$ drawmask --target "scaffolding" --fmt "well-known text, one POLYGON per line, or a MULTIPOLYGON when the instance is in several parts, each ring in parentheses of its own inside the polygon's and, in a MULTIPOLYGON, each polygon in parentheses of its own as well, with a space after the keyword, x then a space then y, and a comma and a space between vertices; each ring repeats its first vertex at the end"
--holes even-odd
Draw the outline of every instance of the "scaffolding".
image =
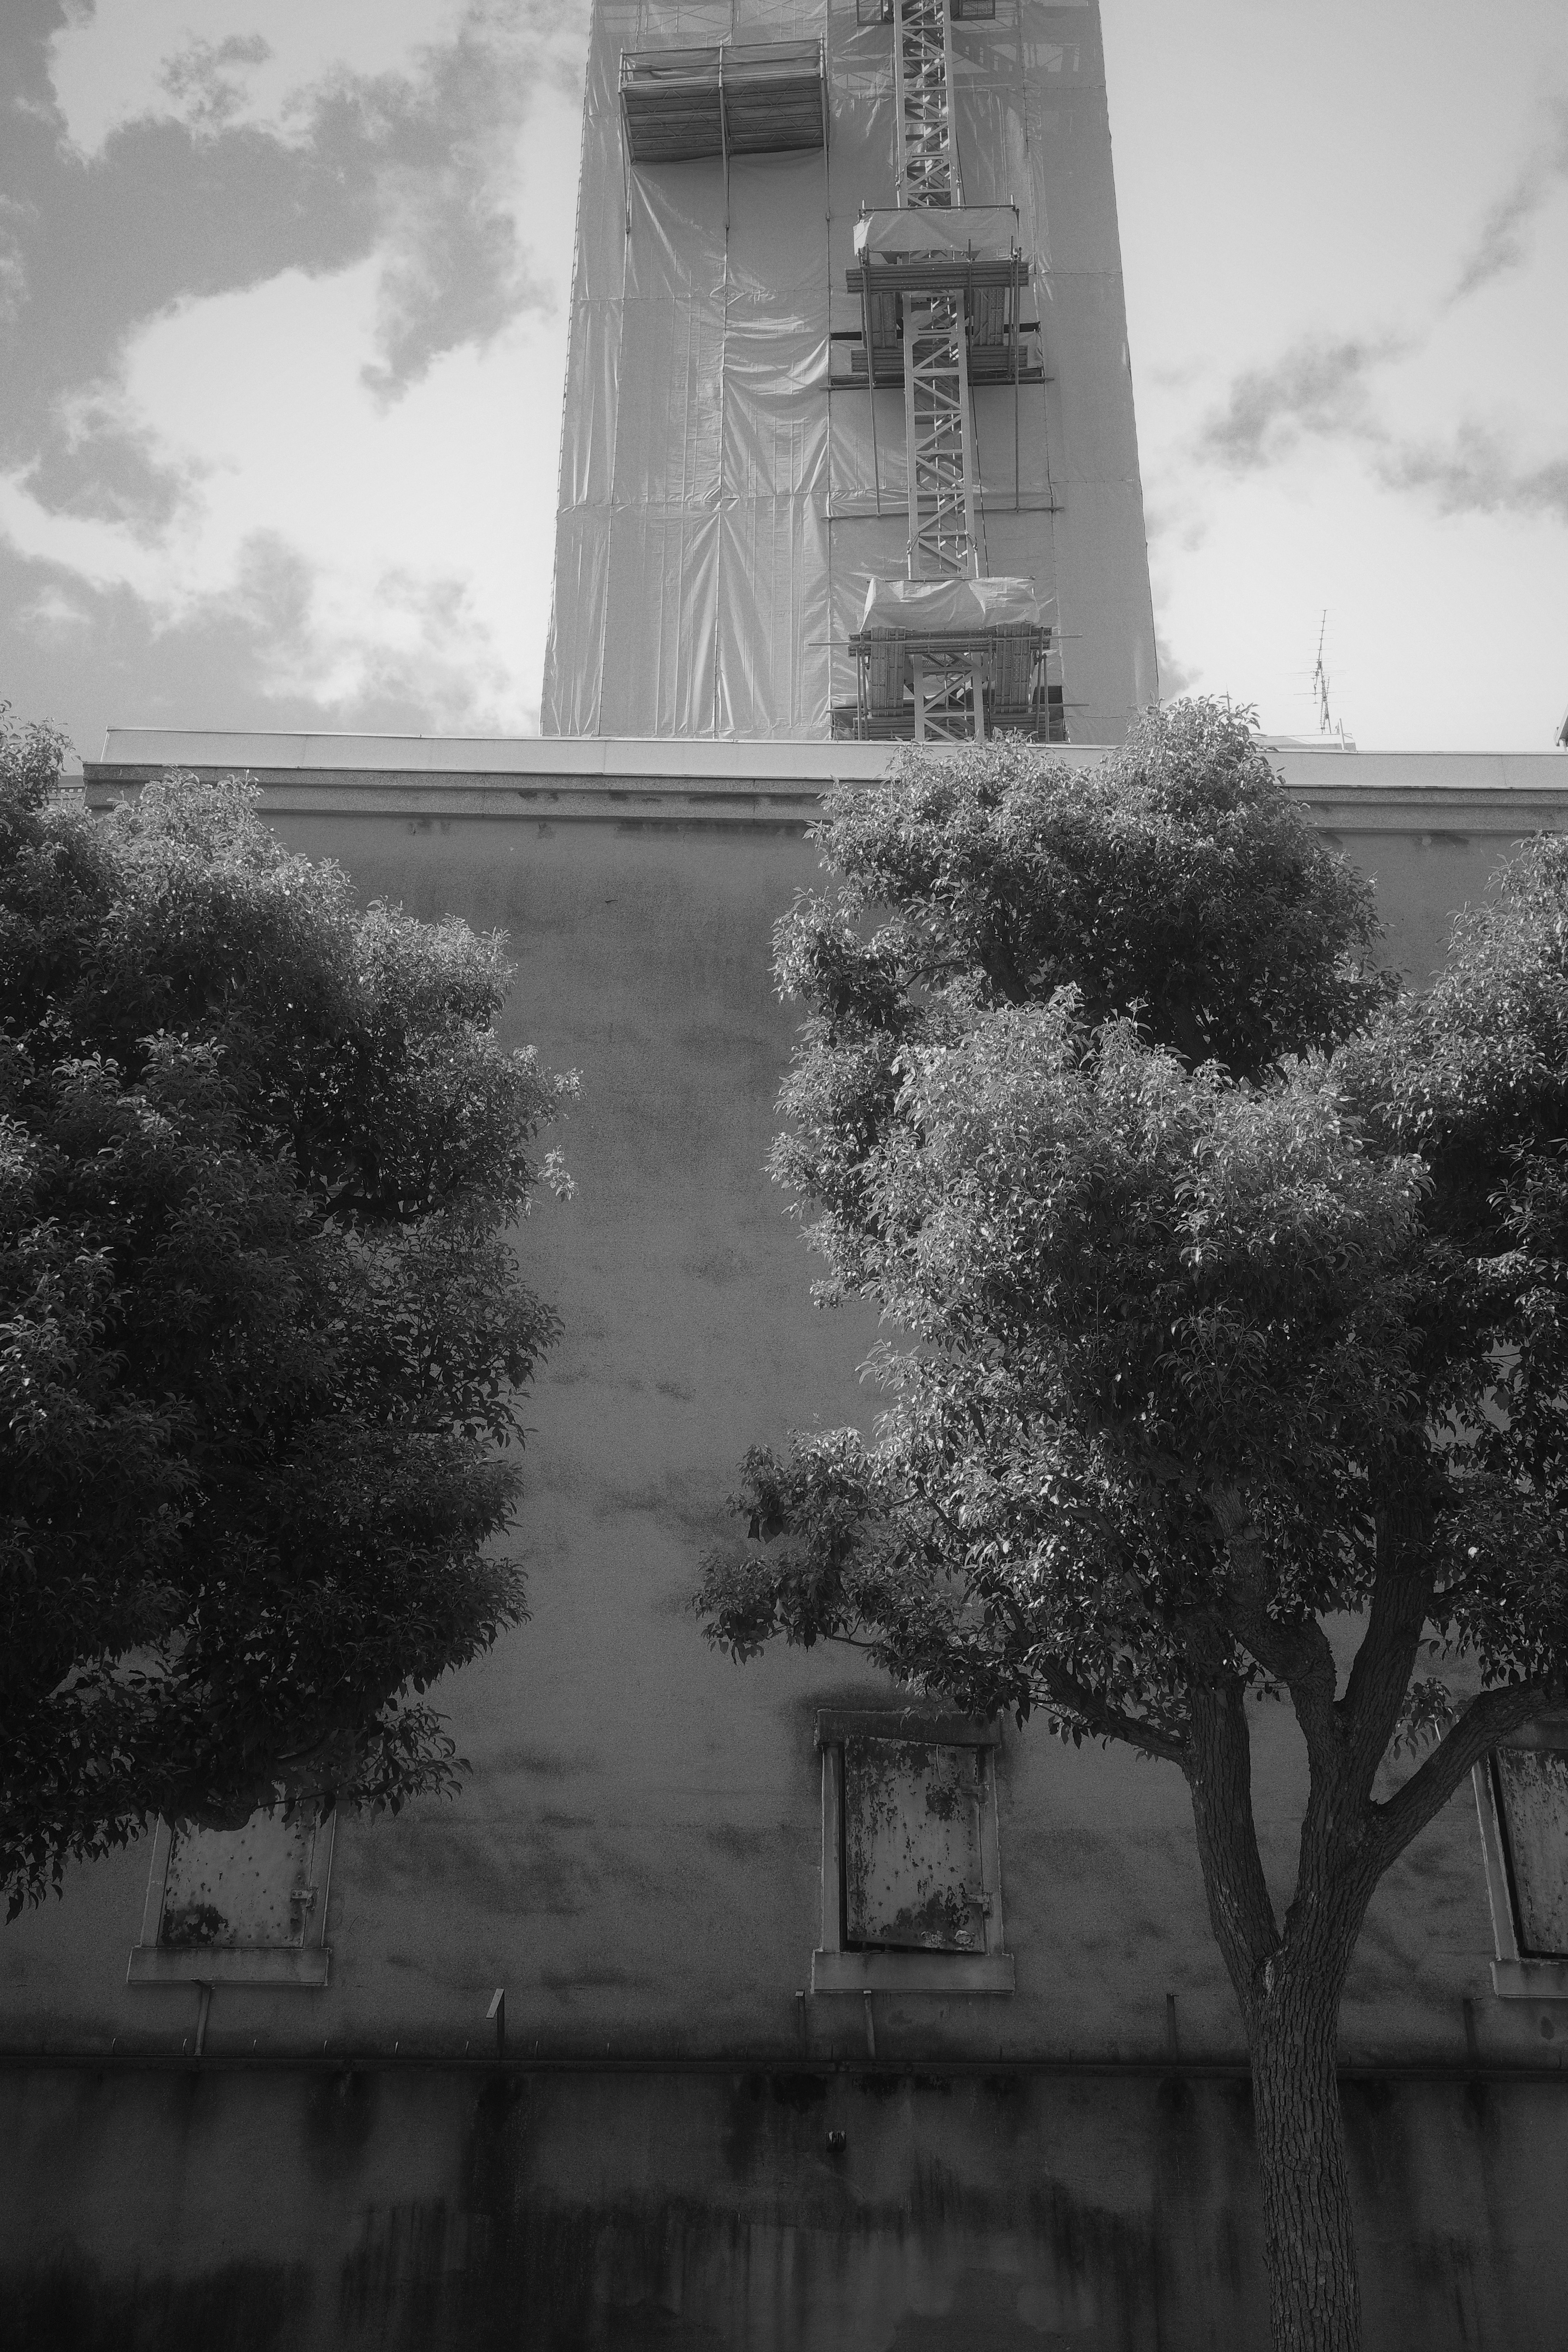
POLYGON ((700 159, 752 155, 823 149, 826 142, 826 75, 822 41, 721 44, 715 46, 623 52, 620 62, 620 100, 626 160, 637 166, 700 159))
POLYGON ((1032 583, 1022 578, 950 575, 870 582, 860 627, 847 640, 857 670, 857 703, 841 728, 861 740, 966 740, 1005 730, 1046 740, 1062 740, 1061 688, 1047 675, 1052 634, 1042 623, 1032 583))
MULTIPOLYGON (((897 210, 866 215, 858 225, 850 288, 861 293, 865 375, 874 408, 878 383, 901 379, 904 393, 910 582, 984 582, 971 397, 977 348, 987 352, 986 380, 1021 381, 1021 297, 1028 280, 1010 206, 965 208, 953 118, 953 16, 983 12, 958 0, 861 0, 860 21, 891 24, 899 180, 897 210)), ((994 617, 994 600, 977 595, 960 626, 917 598, 903 611, 874 619, 889 584, 873 580, 861 627, 848 641, 857 667, 857 700, 850 731, 865 740, 907 735, 916 741, 982 739, 999 725, 1060 739, 1062 701, 1047 675, 1051 640, 1026 583, 1007 583, 1032 608, 1004 623, 994 617)))
POLYGON ((972 735, 1011 727, 1060 739, 1064 609, 1079 612, 1070 725, 1074 740, 1110 740, 1144 687, 1147 604, 1131 405, 1114 325, 1121 318, 1102 103, 1090 52, 1074 75, 1041 82, 1032 34, 986 0, 862 0, 805 16, 764 0, 594 0, 543 724, 552 733, 737 739, 972 735), (936 627, 911 605, 866 620, 868 581, 981 580, 1005 575, 1030 583, 1034 607, 1002 625, 988 612, 936 627), (1046 221, 1073 221, 1074 253, 1103 265, 1047 278, 1046 221), (1070 529, 1054 520, 1081 488, 1070 529))

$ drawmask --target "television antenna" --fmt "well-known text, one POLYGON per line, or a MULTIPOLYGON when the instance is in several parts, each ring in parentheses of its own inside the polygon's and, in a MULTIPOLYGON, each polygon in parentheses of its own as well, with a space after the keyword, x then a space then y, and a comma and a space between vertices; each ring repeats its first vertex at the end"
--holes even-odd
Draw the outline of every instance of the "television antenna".
POLYGON ((1311 676, 1311 689, 1316 704, 1320 734, 1337 736, 1342 748, 1345 748, 1347 740, 1342 720, 1336 720, 1331 714, 1330 698, 1330 680, 1325 663, 1327 611, 1325 607, 1321 614, 1315 665, 1311 676))

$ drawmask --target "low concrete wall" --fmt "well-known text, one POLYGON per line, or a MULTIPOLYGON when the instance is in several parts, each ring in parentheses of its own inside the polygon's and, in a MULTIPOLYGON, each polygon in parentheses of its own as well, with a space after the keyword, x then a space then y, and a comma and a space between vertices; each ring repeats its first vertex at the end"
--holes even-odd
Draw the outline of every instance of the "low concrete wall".
MULTIPOLYGON (((370 2345, 418 2352, 1236 2352, 1268 2341, 1247 2084, 1235 2075, 1149 2069, 906 2073, 877 2070, 535 2071, 500 2067, 39 2068, 0 2071, 0 2199, 10 2225, 0 2280, 0 2338, 59 2352, 347 2352, 370 2345)), ((1344 2083, 1370 2352, 1560 2352, 1568 2291, 1560 2186, 1568 2169, 1568 2095, 1559 2081, 1476 2075, 1356 2075, 1344 2083)))

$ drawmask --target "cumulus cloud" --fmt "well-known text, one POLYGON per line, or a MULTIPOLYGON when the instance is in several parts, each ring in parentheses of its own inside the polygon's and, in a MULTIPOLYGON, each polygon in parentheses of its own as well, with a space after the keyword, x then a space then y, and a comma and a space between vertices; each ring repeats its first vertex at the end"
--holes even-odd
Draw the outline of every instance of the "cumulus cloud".
POLYGON ((1558 98, 1547 108, 1546 125, 1511 181, 1483 215, 1449 289, 1416 324, 1348 334, 1330 331, 1297 338, 1278 357, 1241 371, 1197 425, 1189 445, 1192 457, 1227 474, 1246 477, 1285 463, 1305 445, 1337 445, 1358 450, 1384 488, 1428 496, 1442 512, 1537 514, 1567 520, 1563 488, 1568 459, 1519 455, 1516 427, 1468 419, 1426 436, 1412 433, 1401 418, 1402 389, 1395 373, 1403 363, 1415 362, 1426 375, 1426 398, 1443 359, 1442 334, 1455 310, 1532 259, 1533 234, 1549 202, 1568 180, 1568 100, 1558 98))
POLYGON ((519 16, 499 23, 494 8, 475 6, 447 43, 422 54, 419 76, 342 87, 321 101, 319 140, 329 144, 358 135, 373 140, 378 152, 377 194, 382 273, 377 310, 378 357, 366 378, 382 395, 391 395, 416 379, 438 353, 467 341, 482 344, 525 309, 550 310, 559 298, 554 284, 531 268, 521 195, 520 146, 542 87, 566 87, 560 60, 519 16))
POLYGON ((0 194, 0 324, 12 325, 19 319, 28 293, 28 276, 21 232, 29 209, 16 200, 0 194))
POLYGON ((195 131, 211 137, 236 123, 246 111, 246 68, 268 63, 273 54, 270 44, 261 35, 232 35, 217 42, 195 37, 164 61, 160 79, 173 104, 174 115, 195 131))
POLYGON ((416 75, 421 53, 450 38, 472 9, 461 0, 68 0, 64 19, 47 42, 46 74, 62 131, 78 156, 89 162, 101 158, 114 137, 132 126, 174 123, 201 135, 245 129, 276 139, 308 143, 317 93, 336 80, 416 75))
POLYGON ((569 254, 582 25, 576 0, 68 0, 66 24, 22 42, 11 170, 21 201, 0 214, 0 360, 9 395, 0 424, 0 583, 13 625, 33 647, 93 646, 94 685, 110 708, 200 712, 200 723, 289 723, 520 730, 534 724, 554 480, 536 454, 557 444, 562 293, 533 257, 569 254), (26 331, 5 334, 3 302, 27 303, 26 331))
POLYGON ((0 478, 0 539, 68 593, 75 583, 89 598, 133 597, 154 630, 247 644, 245 673, 256 695, 310 700, 342 724, 389 724, 389 712, 420 726, 524 728, 535 723, 538 688, 531 657, 543 633, 548 573, 519 552, 547 539, 554 483, 531 461, 531 436, 518 429, 540 381, 558 380, 557 326, 518 319, 482 354, 471 341, 443 353, 396 403, 375 402, 363 383, 375 347, 380 270, 375 257, 328 278, 287 271, 264 286, 190 303, 150 323, 127 344, 121 380, 78 411, 93 440, 82 479, 69 478, 70 450, 0 478), (109 483, 108 452, 119 452, 120 479, 109 483))
POLYGON ((1162 703, 1169 703, 1190 692, 1201 682, 1203 672, 1201 668, 1188 664, 1175 653, 1166 635, 1163 625, 1156 619, 1156 658, 1162 703))
POLYGON ((1568 175, 1568 100, 1558 99, 1550 110, 1550 128, 1526 158, 1512 183, 1490 206, 1458 274, 1448 299, 1450 305, 1461 302, 1522 264, 1528 252, 1528 231, 1557 187, 1568 175))
POLYGON ((1474 423, 1461 425, 1447 444, 1394 440, 1377 453, 1374 468, 1379 478, 1390 488, 1432 494, 1442 514, 1512 514, 1568 523, 1568 457, 1534 464, 1518 458, 1496 433, 1474 423))
POLYGON ((1568 523, 1568 459, 1550 447, 1558 422, 1553 413, 1531 420, 1503 406, 1514 386, 1497 384, 1491 417, 1472 385, 1464 414, 1435 430, 1416 431, 1408 421, 1412 393, 1425 409, 1442 404, 1457 308, 1532 258, 1531 232, 1553 194, 1568 178, 1568 102, 1552 110, 1549 132, 1534 145, 1513 181, 1485 215, 1451 287, 1416 327, 1298 338, 1275 359, 1241 371, 1193 431, 1188 451, 1204 467, 1238 478, 1283 466, 1306 447, 1347 449, 1358 456, 1380 488, 1421 498, 1443 515, 1504 515, 1568 523))
POLYGON ((33 286, 27 334, 5 353, 8 413, 0 422, 0 463, 41 439, 47 407, 114 367, 122 339, 173 303, 258 283, 290 267, 328 274, 374 254, 382 275, 373 379, 383 396, 396 395, 443 351, 493 337, 510 318, 552 305, 563 291, 532 264, 522 193, 526 151, 542 107, 576 102, 583 5, 576 0, 103 0, 76 6, 51 39, 19 44, 16 92, 30 110, 14 117, 8 178, 26 200, 0 217, 0 319, 33 286))
POLYGON ((91 627, 93 617, 89 604, 61 582, 50 580, 37 589, 37 593, 17 606, 14 624, 27 635, 57 636, 84 632, 91 627))
POLYGON ((1225 406, 1211 413, 1195 436, 1195 454, 1235 476, 1258 472, 1280 463, 1306 442, 1357 448, 1384 488, 1428 496, 1444 515, 1507 513, 1568 522, 1568 457, 1531 459, 1521 455, 1500 428, 1470 419, 1459 422, 1447 436, 1420 436, 1403 432, 1388 420, 1391 403, 1377 399, 1377 371, 1420 348, 1413 341, 1393 338, 1297 345, 1270 367, 1246 372, 1233 385, 1225 406))
POLYGON ((1382 336, 1303 339, 1267 366, 1247 370, 1236 378, 1223 404, 1212 411, 1198 430, 1199 456, 1239 474, 1274 464, 1304 436, 1364 438, 1375 430, 1370 391, 1377 371, 1410 351, 1409 340, 1389 332, 1382 336))

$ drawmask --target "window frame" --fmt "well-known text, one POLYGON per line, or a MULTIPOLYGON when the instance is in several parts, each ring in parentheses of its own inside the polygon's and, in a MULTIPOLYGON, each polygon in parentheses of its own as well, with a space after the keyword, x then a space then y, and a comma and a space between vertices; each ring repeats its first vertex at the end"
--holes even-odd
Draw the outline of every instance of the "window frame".
MULTIPOLYGON (((1494 1748, 1471 1769, 1495 1946, 1490 1969, 1494 1995, 1504 2000, 1568 2000, 1568 1955, 1554 1958, 1532 1954, 1523 1950, 1516 1892, 1497 1784, 1494 1748)), ((1568 1752, 1568 1714, 1546 1715, 1523 1727, 1499 1747, 1559 1753, 1568 1752)))
POLYGON ((318 1811, 310 1880, 316 1894, 300 1945, 169 1946, 160 1941, 173 1843, 172 1824, 161 1817, 155 1826, 140 1939, 130 1952, 126 1982, 132 1986, 235 1983, 281 1989, 321 1990, 330 1982, 331 1951, 326 1934, 337 1817, 335 1806, 318 1811))
POLYGON ((815 1740, 822 1766, 822 1855, 820 1943, 811 1957, 812 1992, 930 1992, 944 1994, 1012 1994, 1016 1990, 1015 1958, 1005 1947, 995 1761, 1001 1744, 1000 1726, 931 1708, 910 1707, 900 1709, 826 1708, 816 1713, 815 1740), (856 1736, 915 1745, 972 1748, 991 1751, 980 1815, 982 1889, 984 1898, 985 1949, 984 1953, 851 1949, 845 1941, 844 1744, 856 1736))

